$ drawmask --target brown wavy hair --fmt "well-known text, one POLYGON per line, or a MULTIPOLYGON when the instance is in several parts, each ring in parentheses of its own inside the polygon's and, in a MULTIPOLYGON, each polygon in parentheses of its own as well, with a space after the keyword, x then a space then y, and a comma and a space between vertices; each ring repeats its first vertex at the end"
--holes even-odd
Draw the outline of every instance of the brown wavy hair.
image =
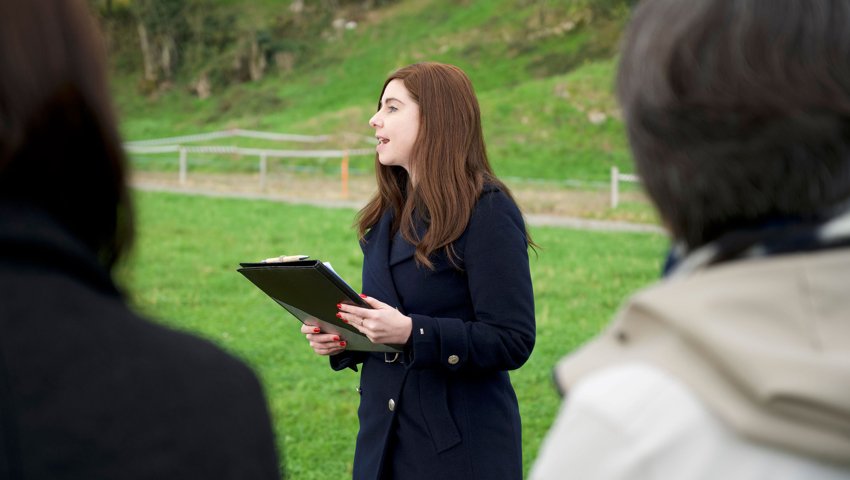
MULTIPOLYGON (((393 80, 401 80, 413 100, 419 105, 420 122, 417 138, 413 145, 408 167, 416 181, 414 185, 407 170, 399 166, 386 166, 380 163, 376 153, 375 164, 378 187, 377 193, 357 215, 355 222, 361 240, 367 230, 377 224, 386 211, 391 208, 395 213, 392 226, 392 235, 400 229, 404 239, 416 246, 415 261, 433 270, 433 264, 429 258, 440 249, 445 249, 452 264, 459 269, 458 257, 453 244, 465 230, 475 205, 485 183, 496 186, 515 202, 510 190, 495 176, 487 157, 481 125, 480 109, 470 80, 460 68, 452 65, 428 62, 414 64, 401 69, 388 77, 379 97, 378 111, 381 107, 380 101, 387 86, 393 80), (428 228, 424 236, 419 238, 414 226, 415 212, 428 228)), ((527 234, 528 245, 536 246, 527 234)))

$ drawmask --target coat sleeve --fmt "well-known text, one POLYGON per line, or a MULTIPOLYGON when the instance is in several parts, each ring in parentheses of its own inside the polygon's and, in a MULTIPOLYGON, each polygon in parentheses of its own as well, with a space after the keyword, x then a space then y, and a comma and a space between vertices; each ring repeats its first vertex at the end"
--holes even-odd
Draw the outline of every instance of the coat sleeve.
POLYGON ((474 318, 437 318, 412 314, 413 325, 411 339, 405 347, 408 368, 425 369, 446 369, 451 371, 500 370, 518 369, 530 357, 535 341, 535 325, 533 292, 529 268, 528 247, 524 221, 516 204, 499 191, 483 194, 469 221, 463 254, 474 318))
POLYGON ((364 362, 368 353, 365 352, 344 351, 338 354, 329 356, 331 368, 336 371, 341 371, 346 368, 350 368, 356 372, 358 371, 357 364, 364 362))

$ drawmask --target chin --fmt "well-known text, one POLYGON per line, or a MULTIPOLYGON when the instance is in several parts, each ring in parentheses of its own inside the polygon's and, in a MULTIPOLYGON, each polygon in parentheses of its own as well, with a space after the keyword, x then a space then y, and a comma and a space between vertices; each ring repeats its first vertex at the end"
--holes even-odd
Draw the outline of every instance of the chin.
POLYGON ((396 166, 399 164, 396 162, 392 159, 388 159, 382 158, 379 156, 378 160, 382 165, 387 166, 396 166))
POLYGON ((384 166, 390 167, 394 166, 398 166, 407 169, 407 162, 402 159, 398 159, 397 157, 392 157, 386 156, 382 157, 379 153, 378 159, 379 163, 384 166))

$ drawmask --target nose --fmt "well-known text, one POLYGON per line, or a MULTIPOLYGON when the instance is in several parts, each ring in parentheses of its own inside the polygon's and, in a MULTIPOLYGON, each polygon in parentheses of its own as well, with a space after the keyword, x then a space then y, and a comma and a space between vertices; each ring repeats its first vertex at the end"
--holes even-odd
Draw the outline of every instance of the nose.
POLYGON ((374 128, 379 128, 382 126, 382 122, 379 117, 379 113, 376 113, 369 121, 369 125, 374 128))

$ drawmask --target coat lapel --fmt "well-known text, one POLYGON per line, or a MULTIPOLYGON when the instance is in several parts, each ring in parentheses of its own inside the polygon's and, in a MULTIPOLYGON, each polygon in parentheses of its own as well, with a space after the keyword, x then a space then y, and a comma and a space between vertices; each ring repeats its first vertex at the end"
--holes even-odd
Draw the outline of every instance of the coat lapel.
MULTIPOLYGON (((390 248, 389 265, 390 268, 411 258, 415 255, 416 250, 416 246, 405 240, 400 231, 394 235, 390 248)), ((425 228, 419 223, 417 223, 417 233, 420 239, 424 236, 426 232, 425 228)))
POLYGON ((392 280, 389 261, 390 250, 392 239, 391 231, 392 223, 392 212, 390 208, 383 216, 377 225, 372 228, 363 238, 361 245, 364 255, 364 275, 368 275, 373 279, 375 284, 383 294, 383 298, 378 298, 405 313, 392 280))
MULTIPOLYGON (((392 215, 385 215, 384 217, 387 221, 386 234, 388 241, 387 248, 389 252, 388 267, 391 268, 413 257, 416 251, 416 246, 406 241, 399 231, 393 238, 396 243, 395 248, 392 248, 393 237, 388 234, 391 227, 392 215)), ((423 238, 427 232, 427 228, 419 216, 415 214, 414 219, 414 225, 419 239, 423 238)), ((501 190, 497 187, 489 184, 485 184, 482 190, 482 194, 501 190)))

